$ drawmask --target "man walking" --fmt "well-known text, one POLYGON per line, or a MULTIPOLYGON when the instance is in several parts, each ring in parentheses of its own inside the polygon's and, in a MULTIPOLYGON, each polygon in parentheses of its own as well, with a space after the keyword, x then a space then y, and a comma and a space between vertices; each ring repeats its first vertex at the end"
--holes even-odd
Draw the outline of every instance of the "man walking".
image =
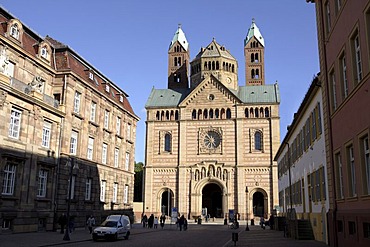
POLYGON ((60 223, 61 229, 60 233, 62 234, 64 233, 64 229, 67 223, 67 218, 65 214, 63 212, 62 214, 59 218, 58 221, 59 225, 60 223))
POLYGON ((94 225, 95 225, 95 219, 92 214, 88 219, 86 224, 87 224, 89 231, 90 234, 92 234, 92 230, 94 225))

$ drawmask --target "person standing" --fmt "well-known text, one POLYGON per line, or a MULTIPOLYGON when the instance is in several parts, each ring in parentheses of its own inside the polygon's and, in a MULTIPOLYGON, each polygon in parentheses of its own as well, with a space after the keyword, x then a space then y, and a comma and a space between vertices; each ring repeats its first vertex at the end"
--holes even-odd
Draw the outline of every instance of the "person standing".
POLYGON ((181 232, 184 226, 185 220, 184 215, 182 215, 178 221, 179 226, 180 230, 181 232))
POLYGON ((154 220, 154 228, 156 229, 158 225, 158 217, 155 217, 154 220))
POLYGON ((165 220, 166 219, 164 214, 162 214, 160 218, 160 223, 162 230, 164 228, 165 220))
POLYGON ((151 214, 148 220, 148 228, 153 228, 154 219, 154 215, 152 214, 151 214))
POLYGON ((95 219, 92 214, 88 219, 86 224, 87 224, 89 231, 90 234, 92 234, 92 230, 94 225, 95 225, 95 219))
POLYGON ((146 215, 144 215, 142 219, 143 228, 147 227, 147 225, 148 219, 146 215))
POLYGON ((58 221, 59 225, 60 223, 61 229, 60 233, 62 234, 64 233, 64 229, 67 223, 67 218, 65 214, 63 212, 62 214, 59 218, 58 221))

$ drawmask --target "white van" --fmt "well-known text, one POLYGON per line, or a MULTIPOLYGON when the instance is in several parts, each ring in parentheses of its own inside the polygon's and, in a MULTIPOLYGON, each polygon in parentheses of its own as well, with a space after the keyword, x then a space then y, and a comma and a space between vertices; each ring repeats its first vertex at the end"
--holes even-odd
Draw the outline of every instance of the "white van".
POLYGON ((109 215, 103 223, 98 227, 93 230, 92 237, 94 241, 98 240, 99 239, 105 239, 116 240, 120 238, 128 239, 130 234, 130 221, 128 216, 124 215, 109 215))

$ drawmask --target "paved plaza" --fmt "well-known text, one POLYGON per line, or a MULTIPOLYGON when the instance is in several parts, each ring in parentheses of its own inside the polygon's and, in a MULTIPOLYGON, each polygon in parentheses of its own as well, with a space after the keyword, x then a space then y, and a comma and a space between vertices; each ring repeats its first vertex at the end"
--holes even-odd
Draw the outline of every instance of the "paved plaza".
POLYGON ((164 230, 160 229, 150 229, 144 228, 139 224, 134 224, 132 228, 129 240, 120 240, 116 242, 102 242, 94 243, 87 229, 81 228, 76 229, 70 236, 70 241, 63 241, 63 235, 58 232, 44 232, 30 233, 4 234, 0 235, 0 240, 1 246, 33 247, 50 246, 89 246, 93 245, 100 246, 160 246, 217 246, 222 247, 237 246, 260 247, 264 246, 305 247, 321 247, 328 246, 323 243, 312 240, 296 240, 283 237, 283 232, 268 229, 264 230, 257 226, 250 226, 250 231, 245 231, 245 226, 241 225, 239 229, 234 230, 220 224, 207 223, 200 225, 191 223, 187 232, 181 233, 177 230, 175 225, 166 225, 164 230), (233 231, 238 234, 238 241, 235 243, 231 241, 233 231), (218 237, 217 243, 211 241, 211 239, 218 237), (204 238, 199 237, 200 232, 204 238), (199 239, 194 242, 194 238, 199 239), (162 239, 166 240, 165 244, 162 239))

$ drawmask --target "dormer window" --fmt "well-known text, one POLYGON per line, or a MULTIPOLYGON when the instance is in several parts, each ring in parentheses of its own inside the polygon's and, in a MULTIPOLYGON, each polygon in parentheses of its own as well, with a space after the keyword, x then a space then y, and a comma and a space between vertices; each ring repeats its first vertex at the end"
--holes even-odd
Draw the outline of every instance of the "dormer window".
POLYGON ((109 84, 106 84, 105 87, 105 91, 109 93, 110 92, 110 88, 109 84))
POLYGON ((123 102, 123 95, 120 95, 119 100, 121 102, 123 102))
POLYGON ((10 29, 10 34, 13 38, 18 39, 19 39, 19 29, 17 24, 13 24, 10 29))
POLYGON ((46 47, 42 47, 41 52, 41 57, 42 57, 46 59, 48 58, 48 52, 46 47))
POLYGON ((91 72, 89 72, 89 78, 90 80, 94 80, 94 74, 91 72))

